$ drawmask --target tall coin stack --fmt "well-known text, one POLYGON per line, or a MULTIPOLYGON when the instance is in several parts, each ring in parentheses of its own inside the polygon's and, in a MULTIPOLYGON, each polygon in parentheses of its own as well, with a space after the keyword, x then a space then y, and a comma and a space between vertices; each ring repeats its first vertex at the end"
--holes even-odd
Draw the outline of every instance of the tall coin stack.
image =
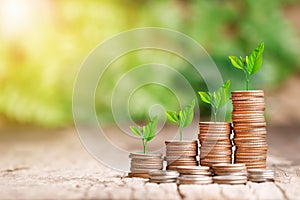
POLYGON ((197 155, 198 157, 198 145, 197 140, 193 140, 195 141, 165 141, 166 147, 166 158, 165 158, 167 162, 167 170, 176 170, 177 166, 198 166, 197 155))
POLYGON ((231 135, 231 127, 230 123, 222 122, 199 122, 199 133, 198 137, 200 142, 200 164, 206 166, 210 166, 214 164, 223 163, 232 163, 232 146, 230 137, 231 135))
POLYGON ((131 157, 131 169, 130 167, 131 172, 127 174, 130 177, 149 178, 150 178, 149 172, 153 170, 161 170, 163 167, 163 161, 162 154, 152 153, 142 154, 144 153, 131 153, 129 157, 130 159, 131 157))
POLYGON ((233 91, 231 101, 232 99, 233 108, 232 117, 234 133, 234 142, 236 149, 234 158, 236 163, 245 163, 248 169, 266 169, 267 148, 266 135, 267 135, 266 124, 264 114, 265 109, 264 94, 263 90, 256 90, 254 91, 233 91))

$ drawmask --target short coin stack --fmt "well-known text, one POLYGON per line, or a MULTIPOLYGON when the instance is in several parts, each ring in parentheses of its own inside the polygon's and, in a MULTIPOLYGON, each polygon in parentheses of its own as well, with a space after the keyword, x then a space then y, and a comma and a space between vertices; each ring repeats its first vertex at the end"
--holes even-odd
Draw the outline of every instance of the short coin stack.
POLYGON ((148 173, 150 174, 150 178, 149 182, 154 183, 174 183, 176 182, 179 175, 180 174, 176 171, 166 170, 168 171, 159 170, 155 170, 148 173))
POLYGON ((216 164, 212 166, 212 167, 214 175, 213 179, 215 183, 226 184, 243 184, 247 182, 247 169, 245 165, 246 164, 216 164))
POLYGON ((265 169, 266 167, 267 148, 266 135, 267 135, 266 124, 264 114, 265 107, 264 96, 264 92, 261 90, 257 90, 253 91, 236 91, 232 92, 232 100, 233 108, 232 117, 234 132, 234 142, 236 149, 234 158, 236 163, 245 163, 248 169, 265 169))
POLYGON ((200 164, 204 166, 210 166, 214 164, 221 163, 232 163, 232 146, 230 138, 231 134, 231 127, 230 123, 222 122, 199 122, 199 133, 198 137, 201 145, 200 150, 200 164))
POLYGON ((178 184, 208 184, 213 183, 212 177, 208 176, 200 176, 196 177, 192 176, 182 176, 178 177, 178 184))
POLYGON ((179 166, 178 168, 177 166, 177 170, 180 174, 180 176, 192 176, 196 177, 203 176, 211 176, 212 174, 210 170, 210 167, 206 166, 179 166))
POLYGON ((212 179, 211 175, 212 175, 209 167, 205 166, 180 166, 176 168, 178 169, 177 170, 180 174, 179 178, 178 179, 178 184, 207 184, 212 183, 212 179))
POLYGON ((131 153, 129 157, 131 158, 131 164, 130 173, 128 173, 128 176, 131 177, 150 178, 149 172, 153 170, 161 170, 163 167, 163 163, 162 154, 146 153, 148 154, 138 153, 131 153))
POLYGON ((195 139, 194 141, 165 141, 166 147, 166 158, 165 158, 167 162, 167 170, 175 170, 179 166, 197 166, 198 164, 197 158, 198 152, 198 143, 195 139))
POLYGON ((259 182, 274 181, 275 175, 274 176, 274 172, 273 170, 261 169, 249 169, 248 172, 248 180, 254 182, 259 182))

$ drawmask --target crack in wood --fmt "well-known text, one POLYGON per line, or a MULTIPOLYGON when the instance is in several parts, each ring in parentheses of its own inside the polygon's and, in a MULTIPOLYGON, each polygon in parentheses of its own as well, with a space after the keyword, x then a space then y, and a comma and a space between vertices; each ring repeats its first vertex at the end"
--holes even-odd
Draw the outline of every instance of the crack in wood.
POLYGON ((180 187, 179 186, 181 185, 177 184, 177 191, 179 197, 181 197, 179 198, 183 200, 185 197, 185 195, 180 191, 180 187))
POLYGON ((284 198, 285 199, 289 199, 287 196, 287 195, 284 189, 279 185, 275 182, 276 183, 274 183, 276 187, 280 190, 284 198))
POLYGON ((30 168, 28 167, 16 167, 18 168, 8 169, 0 171, 0 173, 9 173, 22 170, 27 170, 30 168))

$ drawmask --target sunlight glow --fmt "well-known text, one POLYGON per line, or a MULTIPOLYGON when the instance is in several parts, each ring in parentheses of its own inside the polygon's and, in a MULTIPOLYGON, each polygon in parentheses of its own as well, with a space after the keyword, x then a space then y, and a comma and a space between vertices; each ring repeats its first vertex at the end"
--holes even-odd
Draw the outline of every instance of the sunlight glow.
POLYGON ((1 31, 6 35, 11 35, 9 36, 18 35, 20 31, 21 32, 28 28, 30 24, 33 19, 33 14, 34 10, 32 7, 32 2, 29 0, 0 0, 0 20, 1 31))

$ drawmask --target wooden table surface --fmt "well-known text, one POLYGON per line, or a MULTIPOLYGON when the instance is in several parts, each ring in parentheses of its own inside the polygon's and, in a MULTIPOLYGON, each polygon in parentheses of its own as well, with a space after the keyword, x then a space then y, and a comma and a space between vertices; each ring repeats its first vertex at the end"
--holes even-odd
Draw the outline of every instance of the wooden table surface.
POLYGON ((0 133, 0 199, 120 199, 215 199, 300 199, 300 165, 299 152, 300 138, 298 132, 299 128, 273 127, 269 129, 269 136, 268 140, 269 144, 268 167, 274 169, 276 173, 276 182, 257 183, 249 182, 245 185, 221 185, 217 184, 203 185, 184 185, 178 186, 174 183, 168 184, 158 184, 148 183, 147 180, 136 178, 125 178, 123 174, 104 167, 92 158, 82 146, 79 140, 75 129, 71 128, 58 130, 43 130, 35 128, 3 128, 0 133))

